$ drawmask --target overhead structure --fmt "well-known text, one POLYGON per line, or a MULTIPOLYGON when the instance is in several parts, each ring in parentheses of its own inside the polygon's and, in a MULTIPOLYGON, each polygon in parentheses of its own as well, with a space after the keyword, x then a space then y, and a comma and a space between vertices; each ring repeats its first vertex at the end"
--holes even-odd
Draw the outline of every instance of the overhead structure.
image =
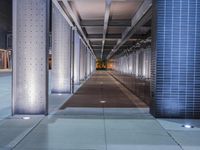
POLYGON ((131 27, 126 28, 126 29, 122 34, 122 38, 117 41, 117 43, 107 57, 107 59, 110 59, 114 54, 115 53, 117 52, 122 45, 130 39, 133 34, 136 34, 137 30, 143 25, 147 22, 148 19, 152 17, 152 0, 144 0, 140 7, 134 16, 131 20, 131 27))
POLYGON ((136 0, 132 1, 106 0, 86 0, 82 1, 76 0, 53 0, 53 2, 57 4, 57 6, 65 16, 72 26, 75 26, 82 40, 86 47, 90 49, 91 53, 95 58, 104 60, 110 58, 111 54, 113 55, 114 49, 118 49, 114 52, 122 52, 126 49, 132 47, 133 44, 136 44, 137 40, 146 38, 149 34, 150 30, 150 25, 147 25, 151 18, 147 18, 146 14, 151 14, 149 8, 151 8, 151 0, 136 0), (141 13, 138 17, 138 10, 145 12, 145 14, 141 13), (140 22, 140 19, 144 17, 148 20, 140 22), (134 27, 134 32, 132 31, 134 27))
POLYGON ((81 27, 79 22, 80 22, 78 17, 77 17, 73 11, 73 10, 70 5, 68 1, 69 0, 63 0, 59 2, 63 9, 68 15, 69 13, 69 17, 73 18, 72 19, 72 20, 76 26, 80 33, 83 38, 83 40, 84 40, 91 51, 93 54, 93 51, 88 40, 85 35, 81 27))
POLYGON ((110 11, 112 0, 106 0, 105 3, 106 1, 105 10, 104 21, 103 34, 102 45, 101 56, 101 60, 102 58, 104 49, 106 34, 107 34, 108 22, 109 24, 110 11))

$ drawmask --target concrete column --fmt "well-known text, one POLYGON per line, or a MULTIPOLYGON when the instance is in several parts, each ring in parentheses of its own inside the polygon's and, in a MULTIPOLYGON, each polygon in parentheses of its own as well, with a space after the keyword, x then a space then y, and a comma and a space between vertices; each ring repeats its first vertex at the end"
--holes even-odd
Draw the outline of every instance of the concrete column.
POLYGON ((54 4, 52 4, 52 52, 52 67, 51 92, 54 93, 70 93, 71 91, 71 49, 70 51, 71 45, 71 28, 70 26, 54 4))
POLYGON ((80 41, 81 43, 78 32, 76 30, 74 38, 74 84, 78 85, 79 83, 80 85, 80 58, 81 60, 80 55, 81 57, 80 52, 80 41))
POLYGON ((200 0, 181 0, 177 1, 167 0, 158 0, 154 2, 154 15, 155 17, 153 21, 155 26, 154 28, 153 35, 152 67, 152 97, 153 99, 151 108, 151 112, 155 117, 180 118, 200 118, 200 49, 200 0))
POLYGON ((12 114, 47 114, 48 84, 47 58, 47 52, 48 48, 47 43, 48 28, 49 10, 49 0, 13 0, 13 67, 12 104, 12 114))

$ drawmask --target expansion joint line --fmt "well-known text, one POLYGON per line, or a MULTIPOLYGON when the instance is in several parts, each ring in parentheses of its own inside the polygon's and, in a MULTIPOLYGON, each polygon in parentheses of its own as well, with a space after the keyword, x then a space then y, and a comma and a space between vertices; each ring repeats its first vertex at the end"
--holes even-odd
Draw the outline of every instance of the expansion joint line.
POLYGON ((178 141, 168 132, 168 130, 163 127, 157 120, 158 119, 155 119, 158 124, 160 125, 163 130, 165 130, 169 137, 179 146, 181 150, 185 150, 184 149, 178 141))

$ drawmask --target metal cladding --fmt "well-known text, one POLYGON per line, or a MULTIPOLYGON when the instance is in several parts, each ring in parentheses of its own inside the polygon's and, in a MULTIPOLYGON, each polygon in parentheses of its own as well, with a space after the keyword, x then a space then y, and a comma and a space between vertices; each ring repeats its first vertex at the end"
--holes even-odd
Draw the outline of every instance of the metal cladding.
POLYGON ((91 59, 91 55, 89 49, 87 49, 87 75, 88 77, 91 73, 91 67, 90 69, 91 64, 91 60, 89 59, 91 59))
POLYGON ((153 68, 152 73, 153 81, 152 88, 152 92, 153 100, 151 108, 151 113, 156 117, 161 117, 188 118, 200 118, 200 114, 200 57, 200 0, 181 0, 177 1, 167 0, 158 0, 154 2, 154 19, 155 25, 153 39, 154 40, 153 47, 153 55, 152 64, 153 68))
POLYGON ((52 12, 52 82, 52 88, 51 92, 54 93, 70 93, 71 91, 71 65, 71 42, 71 27, 63 16, 55 6, 53 3, 52 12))
POLYGON ((81 41, 80 46, 80 79, 81 81, 84 80, 85 75, 84 72, 84 45, 81 41))
POLYGON ((49 0, 14 0, 13 3, 13 84, 12 111, 13 115, 20 114, 47 114, 47 101, 48 97, 47 90, 47 80, 48 82, 47 73, 47 47, 48 23, 48 19, 49 0))
POLYGON ((145 47, 147 48, 142 48, 138 49, 131 53, 127 55, 125 55, 119 58, 115 59, 114 59, 113 63, 114 62, 113 66, 114 72, 112 72, 113 76, 116 78, 125 86, 143 101, 148 104, 149 104, 151 99, 150 92, 150 85, 151 65, 151 51, 150 47, 145 47))
POLYGON ((151 49, 149 48, 142 48, 140 49, 135 51, 128 55, 125 55, 119 58, 114 60, 114 64, 113 66, 114 70, 118 71, 123 74, 132 75, 136 76, 138 78, 144 79, 148 79, 150 78, 151 70, 151 49))
POLYGON ((75 31, 74 42, 74 84, 80 84, 80 43, 81 41, 77 32, 78 31, 75 31))

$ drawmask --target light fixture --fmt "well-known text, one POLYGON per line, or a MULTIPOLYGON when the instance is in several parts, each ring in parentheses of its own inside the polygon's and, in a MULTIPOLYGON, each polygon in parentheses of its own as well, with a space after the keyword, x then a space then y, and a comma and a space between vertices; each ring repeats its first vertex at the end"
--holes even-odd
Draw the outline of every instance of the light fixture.
POLYGON ((103 104, 107 102, 103 100, 99 102, 103 104))
POLYGON ((28 116, 26 116, 22 117, 23 120, 27 120, 32 119, 28 116))
POLYGON ((194 128, 194 126, 187 124, 183 125, 182 126, 182 127, 190 129, 188 128, 194 128))

